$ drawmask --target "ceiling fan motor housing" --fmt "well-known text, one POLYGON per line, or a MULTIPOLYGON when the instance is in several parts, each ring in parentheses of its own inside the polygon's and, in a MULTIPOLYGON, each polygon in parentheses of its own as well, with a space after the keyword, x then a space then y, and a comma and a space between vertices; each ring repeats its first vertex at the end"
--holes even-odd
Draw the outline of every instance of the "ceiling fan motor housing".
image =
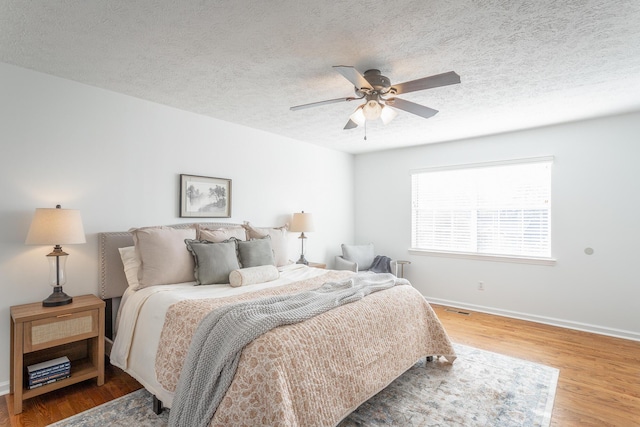
POLYGON ((390 83, 390 79, 385 76, 381 75, 380 70, 375 69, 371 69, 364 72, 363 76, 369 83, 373 89, 373 91, 367 89, 363 90, 360 88, 355 87, 355 92, 357 96, 362 97, 368 95, 374 95, 374 96, 387 94, 391 85, 390 83))

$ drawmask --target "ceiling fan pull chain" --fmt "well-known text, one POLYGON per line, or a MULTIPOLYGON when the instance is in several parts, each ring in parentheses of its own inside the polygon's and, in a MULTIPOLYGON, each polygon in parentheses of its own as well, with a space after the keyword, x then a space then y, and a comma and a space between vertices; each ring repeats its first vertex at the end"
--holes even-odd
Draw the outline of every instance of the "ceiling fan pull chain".
POLYGON ((364 128, 364 139, 366 142, 367 138, 366 133, 367 126, 367 122, 365 119, 364 128))

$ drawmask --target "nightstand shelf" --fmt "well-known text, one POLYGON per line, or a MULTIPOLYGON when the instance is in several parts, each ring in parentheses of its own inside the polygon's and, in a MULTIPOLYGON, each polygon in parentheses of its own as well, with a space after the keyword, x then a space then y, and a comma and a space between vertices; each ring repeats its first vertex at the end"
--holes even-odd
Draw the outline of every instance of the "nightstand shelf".
POLYGON ((22 399, 23 400, 38 396, 57 389, 89 379, 93 378, 98 376, 98 368, 94 366, 90 360, 87 359, 83 360, 77 360, 73 362, 73 366, 71 369, 71 376, 68 378, 36 388, 32 389, 23 388, 22 399))
POLYGON ((22 413, 22 404, 24 400, 73 384, 96 377, 98 385, 104 385, 104 320, 105 302, 92 295, 76 296, 71 304, 55 307, 42 307, 41 302, 11 307, 11 372, 10 391, 14 396, 14 414, 22 413), (33 389, 25 388, 24 379, 25 366, 53 359, 66 355, 71 360, 71 377, 33 389))

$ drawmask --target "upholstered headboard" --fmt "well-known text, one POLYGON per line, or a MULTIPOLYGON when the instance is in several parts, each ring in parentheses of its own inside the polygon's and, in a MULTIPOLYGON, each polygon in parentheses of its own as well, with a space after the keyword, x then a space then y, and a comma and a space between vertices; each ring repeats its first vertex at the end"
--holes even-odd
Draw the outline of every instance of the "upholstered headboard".
MULTIPOLYGON (((118 249, 123 247, 132 246, 134 244, 132 235, 128 232, 104 232, 99 234, 100 281, 99 296, 103 299, 117 298, 122 296, 128 286, 120 254, 118 249)), ((237 227, 243 224, 225 223, 208 223, 199 223, 202 225, 211 228, 237 227)), ((181 224, 170 225, 170 227, 179 228, 189 228, 195 225, 194 223, 185 223, 181 224)))

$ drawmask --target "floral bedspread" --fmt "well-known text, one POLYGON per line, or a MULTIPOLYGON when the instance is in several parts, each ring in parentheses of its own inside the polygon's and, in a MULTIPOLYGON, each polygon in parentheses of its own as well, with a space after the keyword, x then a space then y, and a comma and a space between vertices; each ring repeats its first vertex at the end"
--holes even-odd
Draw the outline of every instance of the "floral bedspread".
MULTIPOLYGON (((332 426, 411 367, 419 358, 429 355, 442 355, 450 362, 455 361, 455 353, 446 332, 432 309, 421 294, 411 286, 397 286, 368 296, 362 300, 336 308, 301 323, 275 328, 244 347, 236 375, 211 422, 211 426, 253 426, 258 425, 281 426, 332 426)), ((175 391, 191 340, 199 322, 212 310, 223 305, 266 296, 294 293, 318 287, 327 282, 345 279, 354 273, 328 270, 326 274, 288 285, 227 298, 182 301, 171 306, 167 312, 155 363, 158 380, 166 390, 175 391)))

